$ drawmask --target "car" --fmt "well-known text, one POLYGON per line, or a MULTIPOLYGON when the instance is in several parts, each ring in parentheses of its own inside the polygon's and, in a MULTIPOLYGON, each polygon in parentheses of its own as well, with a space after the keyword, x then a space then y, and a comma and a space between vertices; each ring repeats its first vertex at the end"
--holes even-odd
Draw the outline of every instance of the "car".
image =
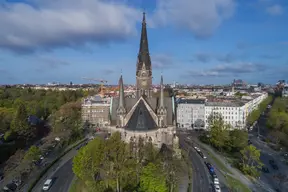
POLYGON ((220 183, 219 184, 219 179, 218 178, 214 178, 214 185, 219 185, 220 183))
POLYGON ((3 191, 6 191, 9 192, 7 191, 11 192, 12 191, 16 191, 17 189, 17 185, 13 183, 10 183, 6 185, 3 189, 3 191))
POLYGON ((44 184, 42 189, 45 191, 48 191, 52 185, 53 180, 51 179, 47 179, 44 184))
POLYGON ((218 185, 214 185, 215 192, 221 192, 220 186, 218 185))
POLYGON ((206 162, 206 165, 209 170, 212 166, 209 162, 206 162))
POLYGON ((275 162, 274 160, 269 160, 269 164, 271 165, 276 163, 275 162))
POLYGON ((262 171, 265 173, 269 173, 269 169, 266 167, 262 167, 262 171))
POLYGON ((277 165, 275 164, 273 164, 271 165, 274 170, 278 170, 279 169, 277 165))

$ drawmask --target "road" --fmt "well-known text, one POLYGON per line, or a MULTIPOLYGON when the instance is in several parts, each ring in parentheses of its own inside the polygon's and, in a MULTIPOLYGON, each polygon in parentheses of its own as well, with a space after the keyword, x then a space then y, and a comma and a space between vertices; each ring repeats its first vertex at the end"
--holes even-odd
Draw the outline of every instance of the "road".
POLYGON ((77 154, 77 150, 73 149, 48 170, 47 172, 40 180, 33 189, 32 192, 41 192, 44 184, 46 180, 51 178, 55 178, 55 180, 50 191, 57 192, 67 192, 72 181, 74 176, 72 169, 72 158, 77 154), (60 186, 63 185, 62 187, 60 186))
MULTIPOLYGON (((260 182, 264 184, 272 190, 279 189, 279 188, 283 191, 288 191, 288 186, 283 184, 284 185, 279 186, 279 181, 277 181, 274 177, 280 174, 284 174, 287 175, 288 171, 288 166, 283 164, 280 159, 283 159, 280 154, 269 147, 267 143, 264 142, 265 138, 265 137, 269 136, 269 130, 266 126, 267 119, 269 111, 269 109, 266 109, 263 115, 261 115, 257 122, 258 122, 254 129, 249 134, 249 138, 254 146, 261 151, 261 155, 260 158, 265 167, 269 168, 269 173, 267 173, 261 172, 260 178, 260 182), (269 160, 274 160, 278 166, 279 168, 278 170, 274 170, 269 163, 269 160), (260 137, 259 139, 258 137, 258 133, 260 137)), ((271 106, 273 103, 272 101, 271 106)))
POLYGON ((71 159, 65 163, 53 176, 53 179, 55 179, 51 188, 50 187, 50 191, 55 192, 68 192, 71 184, 73 180, 74 176, 74 174, 72 170, 72 159, 71 159))
POLYGON ((193 181, 192 182, 193 192, 207 192, 212 191, 212 187, 211 187, 210 183, 212 183, 210 176, 207 169, 201 158, 196 152, 192 146, 185 142, 186 137, 182 135, 178 135, 180 136, 179 138, 180 146, 187 151, 188 151, 189 157, 190 161, 191 159, 193 173, 192 177, 193 181))
MULTIPOLYGON (((72 162, 73 158, 77 153, 78 151, 74 148, 57 162, 55 165, 53 165, 41 179, 33 189, 32 192, 41 192, 44 184, 46 180, 51 178, 55 179, 52 186, 49 191, 54 192, 68 192, 74 177, 74 174, 72 170, 72 162)), ((98 132, 96 136, 98 136, 104 138, 108 135, 104 132, 98 132)))

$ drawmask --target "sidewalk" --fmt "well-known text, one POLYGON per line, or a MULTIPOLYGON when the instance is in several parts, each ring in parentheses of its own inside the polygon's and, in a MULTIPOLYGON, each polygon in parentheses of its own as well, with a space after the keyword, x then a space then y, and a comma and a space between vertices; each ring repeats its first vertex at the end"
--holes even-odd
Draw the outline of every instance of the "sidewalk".
MULTIPOLYGON (((230 165, 224 158, 209 146, 206 144, 205 144, 198 140, 198 137, 196 141, 194 140, 195 144, 196 143, 203 148, 208 151, 220 161, 232 174, 227 173, 227 174, 235 179, 240 181, 242 183, 247 186, 251 189, 257 191, 271 191, 268 186, 263 186, 266 184, 260 183, 258 181, 255 183, 254 183, 245 176, 238 170, 230 165)), ((226 172, 224 171, 222 170, 222 172, 226 172)))

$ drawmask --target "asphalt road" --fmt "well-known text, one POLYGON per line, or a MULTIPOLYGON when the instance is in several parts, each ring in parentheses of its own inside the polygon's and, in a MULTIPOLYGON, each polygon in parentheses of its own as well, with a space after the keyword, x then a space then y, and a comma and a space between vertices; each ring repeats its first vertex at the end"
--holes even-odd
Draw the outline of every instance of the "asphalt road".
MULTIPOLYGON (((52 186, 49 191, 54 192, 68 192, 71 184, 74 177, 74 174, 72 170, 72 162, 73 158, 77 153, 78 152, 75 147, 67 154, 63 157, 54 165, 49 169, 45 175, 44 175, 33 189, 32 192, 41 192, 44 184, 46 180, 51 178, 55 179, 52 186)), ((95 135, 104 138, 108 135, 104 132, 100 132, 95 135)))
POLYGON ((55 192, 59 191, 63 192, 67 192, 68 190, 66 189, 68 185, 68 189, 73 178, 74 176, 72 169, 72 158, 77 154, 77 150, 73 149, 61 159, 60 158, 59 162, 52 166, 47 172, 40 180, 37 184, 33 189, 32 192, 41 192, 44 184, 47 179, 55 178, 54 182, 51 189, 48 191, 55 192), (62 185, 64 186, 62 187, 58 187, 62 185))
POLYGON ((266 125, 269 109, 266 109, 263 116, 262 114, 259 119, 257 124, 253 130, 249 135, 249 138, 254 146, 261 151, 261 154, 260 159, 264 165, 266 167, 269 169, 269 173, 267 173, 261 172, 260 178, 260 182, 272 191, 276 189, 281 189, 281 191, 288 191, 288 186, 283 185, 279 186, 279 182, 275 178, 276 175, 281 174, 287 175, 288 171, 288 166, 283 164, 280 160, 284 158, 279 155, 279 153, 270 148, 266 143, 259 139, 264 138, 269 135, 269 131, 266 125), (278 166, 279 168, 278 170, 274 170, 269 163, 269 160, 274 160, 278 166), (257 138, 259 132, 261 138, 257 138))
POLYGON ((192 182, 193 192, 208 192, 212 191, 212 187, 211 187, 210 183, 212 183, 210 176, 206 167, 201 158, 196 152, 192 146, 185 142, 185 137, 181 136, 180 136, 179 140, 180 144, 181 147, 186 150, 189 151, 189 159, 191 160, 192 166, 192 171, 193 169, 192 175, 193 173, 192 177, 193 181, 192 182))
POLYGON ((54 192, 68 192, 73 179, 74 178, 74 174, 72 170, 72 160, 74 159, 71 159, 65 163, 53 176, 54 181, 52 186, 49 191, 54 192))

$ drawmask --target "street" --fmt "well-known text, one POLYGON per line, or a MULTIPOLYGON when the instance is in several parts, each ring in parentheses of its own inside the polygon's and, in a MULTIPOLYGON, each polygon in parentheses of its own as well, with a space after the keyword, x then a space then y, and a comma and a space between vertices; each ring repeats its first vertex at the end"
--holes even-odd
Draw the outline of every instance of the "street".
POLYGON ((71 159, 65 163, 53 176, 53 179, 55 179, 51 188, 50 187, 50 191, 57 192, 68 192, 71 184, 73 180, 74 176, 74 174, 72 170, 72 160, 74 159, 71 159))
MULTIPOLYGON (((51 178, 54 179, 53 185, 52 186, 49 191, 56 192, 68 192, 72 181, 74 177, 74 174, 72 170, 72 164, 73 158, 77 153, 78 152, 76 148, 74 148, 64 156, 54 165, 49 169, 45 175, 44 175, 33 189, 32 191, 34 192, 38 192, 42 191, 43 186, 46 180, 51 178)), ((107 133, 105 132, 98 132, 97 131, 96 136, 101 137, 104 139, 107 135, 107 133)))
POLYGON ((287 182, 281 185, 279 185, 279 181, 274 177, 280 174, 282 174, 287 175, 288 171, 288 166, 281 162, 281 159, 283 159, 279 153, 268 146, 268 145, 265 141, 264 143, 265 138, 269 135, 269 131, 266 125, 269 109, 266 109, 266 110, 263 115, 261 115, 257 122, 256 126, 254 128, 249 134, 249 138, 254 146, 259 150, 261 151, 261 156, 260 158, 265 167, 267 167, 269 171, 268 173, 261 172, 260 178, 260 182, 264 184, 268 187, 274 190, 279 189, 282 191, 288 191, 288 189, 287 182), (277 170, 273 169, 269 162, 269 160, 274 160, 277 165, 280 168, 277 170))
POLYGON ((189 160, 191 161, 192 165, 192 171, 193 169, 192 175, 193 173, 192 177, 193 181, 192 182, 193 192, 195 191, 200 192, 206 192, 212 191, 210 185, 210 183, 213 181, 210 181, 210 176, 207 170, 205 165, 201 160, 199 156, 191 146, 190 146, 186 143, 184 138, 179 138, 180 146, 184 149, 188 151, 189 160))

